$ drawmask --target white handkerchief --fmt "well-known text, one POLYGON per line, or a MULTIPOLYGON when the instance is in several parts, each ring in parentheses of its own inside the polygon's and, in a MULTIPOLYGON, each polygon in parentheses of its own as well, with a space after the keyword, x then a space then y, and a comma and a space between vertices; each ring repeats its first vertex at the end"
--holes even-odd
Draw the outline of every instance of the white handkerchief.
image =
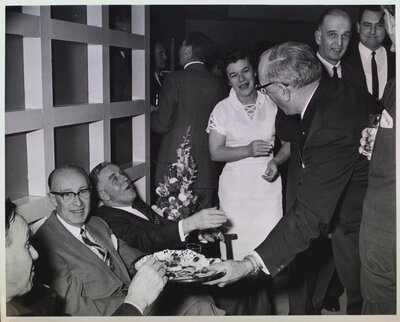
POLYGON ((380 122, 380 127, 385 128, 393 128, 393 120, 392 118, 386 110, 384 109, 382 113, 381 119, 380 122))

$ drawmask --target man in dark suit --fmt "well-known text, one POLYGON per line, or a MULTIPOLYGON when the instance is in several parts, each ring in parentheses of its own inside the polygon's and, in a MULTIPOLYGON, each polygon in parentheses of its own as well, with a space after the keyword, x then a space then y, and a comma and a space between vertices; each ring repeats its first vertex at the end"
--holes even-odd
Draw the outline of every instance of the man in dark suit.
POLYGON ((360 40, 357 47, 350 49, 344 59, 347 63, 356 68, 363 71, 365 86, 371 95, 380 100, 382 97, 387 81, 395 75, 395 54, 386 49, 383 44, 386 34, 383 19, 383 12, 379 6, 363 6, 360 10, 358 21, 356 25, 360 40))
MULTIPOLYGON (((364 300, 362 313, 367 314, 396 314, 396 272, 396 222, 397 218, 396 209, 396 81, 393 77, 386 86, 382 101, 384 108, 373 146, 369 170, 369 178, 368 187, 364 201, 363 214, 360 230, 361 289, 364 300)), ((395 42, 395 17, 385 8, 385 26, 394 46, 395 42)), ((366 142, 370 129, 365 129, 363 133, 362 146, 364 146, 366 142)), ((360 154, 364 148, 360 147, 360 154)))
POLYGON ((109 162, 103 162, 96 166, 91 172, 90 177, 92 185, 95 189, 99 199, 102 204, 95 212, 95 214, 105 220, 117 237, 125 241, 131 246, 146 252, 153 252, 173 247, 179 243, 185 241, 185 238, 191 231, 211 228, 215 228, 223 224, 227 219, 223 211, 215 209, 204 209, 185 219, 175 222, 170 221, 157 214, 145 203, 137 196, 131 181, 125 172, 118 166, 109 162))
MULTIPOLYGON (((83 169, 73 166, 63 166, 54 170, 49 176, 50 200, 56 209, 35 234, 33 241, 41 255, 38 267, 42 277, 53 287, 64 303, 63 308, 65 313, 72 315, 144 315, 159 314, 159 296, 167 281, 166 272, 161 263, 152 258, 148 260, 135 272, 134 264, 144 253, 129 246, 121 240, 117 239, 105 222, 99 217, 88 217, 90 208, 90 190, 89 179, 83 169), (157 304, 153 304, 157 298, 157 304)), ((214 305, 200 298, 177 299, 175 314, 213 314, 217 312, 214 305)))
POLYGON ((176 161, 176 150, 181 143, 187 127, 191 125, 191 141, 192 155, 197 165, 197 178, 194 183, 193 190, 199 197, 200 205, 205 208, 215 205, 218 176, 216 164, 211 160, 208 147, 208 137, 205 131, 210 113, 217 103, 223 99, 227 93, 222 80, 209 72, 203 63, 211 52, 213 44, 211 39, 202 32, 191 32, 186 37, 179 51, 180 63, 184 70, 175 72, 165 78, 159 100, 159 109, 151 115, 151 127, 153 131, 162 134, 162 139, 158 156, 156 172, 156 182, 161 182, 168 171, 170 165, 176 161))
MULTIPOLYGON (((158 109, 158 104, 159 96, 164 78, 163 72, 167 66, 167 58, 166 50, 164 46, 160 41, 157 41, 152 44, 151 53, 151 64, 150 87, 151 106, 151 110, 154 111, 158 109)), ((157 197, 155 192, 155 188, 157 184, 155 181, 155 174, 157 161, 157 157, 159 149, 161 139, 161 135, 151 130, 150 133, 150 181, 151 193, 150 195, 152 203, 154 203, 157 197)))
POLYGON ((358 231, 360 224, 363 200, 367 184, 368 160, 358 154, 360 132, 368 121, 368 115, 373 108, 374 100, 369 96, 363 95, 359 89, 347 83, 332 79, 321 79, 322 67, 309 45, 293 42, 287 42, 270 49, 262 55, 259 66, 260 90, 267 95, 288 115, 300 114, 301 118, 302 137, 300 143, 299 157, 301 162, 302 174, 297 190, 295 202, 265 240, 241 262, 227 261, 215 266, 216 269, 226 269, 228 274, 219 280, 209 283, 223 285, 235 281, 250 273, 262 269, 267 273, 274 276, 284 269, 300 252, 305 251, 329 223, 333 226, 332 237, 333 253, 340 280, 346 289, 348 301, 347 313, 360 314, 362 300, 360 294, 360 266, 358 250, 358 231))
POLYGON ((319 20, 318 28, 315 32, 315 40, 318 46, 317 55, 323 66, 323 76, 336 77, 352 82, 361 88, 364 86, 364 78, 362 72, 358 69, 341 60, 347 50, 351 35, 351 19, 348 13, 341 9, 329 9, 322 14, 319 20))

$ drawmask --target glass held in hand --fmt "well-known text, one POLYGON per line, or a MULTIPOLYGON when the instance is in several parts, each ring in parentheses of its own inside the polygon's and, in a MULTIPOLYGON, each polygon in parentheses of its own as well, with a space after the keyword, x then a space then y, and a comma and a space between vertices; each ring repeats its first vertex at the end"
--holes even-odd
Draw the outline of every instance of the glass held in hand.
POLYGON ((372 159, 371 158, 374 144, 376 135, 381 117, 381 114, 370 114, 369 117, 368 125, 366 129, 366 141, 363 150, 362 154, 366 156, 367 156, 368 160, 372 159))

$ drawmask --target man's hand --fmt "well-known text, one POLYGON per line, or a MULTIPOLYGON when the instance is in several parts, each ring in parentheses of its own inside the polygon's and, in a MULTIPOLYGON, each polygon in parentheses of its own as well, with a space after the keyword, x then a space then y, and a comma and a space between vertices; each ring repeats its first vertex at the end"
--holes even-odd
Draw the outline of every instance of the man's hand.
POLYGON ((226 274, 222 278, 205 283, 205 285, 218 285, 219 287, 223 287, 228 284, 235 282, 241 279, 247 275, 253 270, 253 266, 247 259, 240 261, 228 260, 221 263, 212 264, 209 268, 219 271, 226 271, 226 274))
POLYGON ((136 274, 132 280, 129 286, 127 295, 125 301, 133 303, 144 311, 149 305, 151 305, 161 292, 166 284, 168 279, 165 275, 166 271, 164 267, 161 262, 157 261, 154 257, 150 257, 146 262, 141 265, 136 274))
POLYGON ((279 173, 278 166, 277 162, 273 159, 271 159, 268 163, 265 172, 262 176, 262 178, 269 182, 270 182, 274 181, 277 177, 279 173))
POLYGON ((269 142, 261 140, 255 140, 250 143, 249 143, 247 147, 248 149, 248 155, 251 157, 266 156, 271 154, 272 152, 273 146, 274 145, 269 142))
POLYGON ((198 212, 187 218, 182 220, 182 225, 183 231, 185 235, 189 233, 194 230, 201 230, 211 228, 216 228, 220 226, 227 221, 227 217, 223 211, 215 208, 207 208, 209 209, 204 209, 198 212))
POLYGON ((388 9, 384 8, 384 19, 386 31, 392 41, 391 51, 394 52, 395 50, 395 32, 396 28, 395 19, 394 15, 391 14, 388 9))

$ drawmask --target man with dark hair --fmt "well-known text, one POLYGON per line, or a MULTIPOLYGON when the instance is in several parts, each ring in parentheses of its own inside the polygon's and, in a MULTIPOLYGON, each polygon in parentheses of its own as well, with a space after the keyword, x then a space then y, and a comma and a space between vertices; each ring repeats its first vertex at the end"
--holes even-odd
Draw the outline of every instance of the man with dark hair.
POLYGON ((214 269, 224 269, 228 272, 223 278, 209 283, 223 286, 261 269, 266 273, 275 276, 280 272, 301 252, 306 250, 328 224, 333 226, 332 239, 334 259, 340 279, 347 291, 347 314, 359 314, 361 310, 360 279, 360 264, 358 250, 358 232, 360 225, 363 200, 367 184, 368 161, 357 153, 360 134, 368 119, 368 114, 374 109, 374 100, 350 84, 329 78, 321 78, 322 67, 311 48, 304 44, 293 42, 285 42, 266 51, 261 57, 259 67, 260 91, 268 96, 288 115, 300 114, 302 134, 299 151, 302 171, 294 203, 264 241, 241 262, 228 261, 215 265, 214 269))
POLYGON ((199 196, 199 202, 202 208, 207 208, 215 205, 218 176, 216 164, 211 160, 208 148, 208 137, 205 131, 210 113, 216 104, 227 95, 223 80, 211 74, 207 69, 204 64, 213 47, 213 42, 206 34, 199 32, 190 32, 183 42, 179 52, 179 63, 185 69, 172 73, 166 77, 159 98, 159 110, 151 114, 151 126, 152 130, 162 135, 156 170, 156 182, 163 182, 171 164, 176 161, 176 150, 180 144, 187 128, 191 125, 191 141, 192 155, 197 165, 197 177, 193 185, 193 192, 199 196))
POLYGON ((7 315, 20 315, 29 313, 25 307, 17 302, 15 298, 25 294, 30 291, 33 285, 33 279, 35 272, 33 261, 39 258, 35 248, 30 245, 29 240, 30 232, 27 224, 24 218, 16 213, 16 206, 8 198, 6 201, 6 214, 5 218, 6 236, 6 289, 7 315))
POLYGON ((344 60, 356 68, 363 70, 365 85, 371 95, 379 101, 382 97, 387 81, 395 75, 395 55, 388 50, 382 45, 386 35, 383 18, 383 12, 378 4, 377 6, 364 6, 360 9, 358 21, 356 25, 360 40, 358 46, 349 51, 344 60))
MULTIPOLYGON (((63 302, 63 311, 68 314, 81 316, 86 315, 92 316, 105 315, 146 315, 159 314, 161 300, 157 300, 167 281, 166 272, 162 264, 153 258, 148 259, 136 272, 134 264, 144 253, 129 246, 121 240, 118 240, 107 225, 101 218, 93 216, 89 217, 90 203, 90 188, 89 179, 85 172, 79 167, 66 165, 55 169, 49 176, 49 198, 55 209, 53 213, 37 231, 33 239, 35 245, 41 254, 41 259, 38 266, 41 278, 49 283, 56 291, 63 302)), ((198 298, 176 300, 176 310, 171 311, 178 315, 191 314, 215 314, 215 307, 210 303, 198 298)))
POLYGON ((110 227, 117 237, 125 241, 131 246, 146 252, 154 252, 168 248, 172 248, 181 242, 185 241, 185 238, 191 231, 211 228, 215 228, 223 224, 227 219, 223 211, 215 209, 204 209, 187 218, 183 219, 178 222, 173 222, 160 216, 156 213, 144 202, 137 196, 132 183, 125 172, 118 166, 109 162, 102 162, 93 169, 90 174, 90 178, 99 200, 103 204, 93 213, 105 221, 110 227))

